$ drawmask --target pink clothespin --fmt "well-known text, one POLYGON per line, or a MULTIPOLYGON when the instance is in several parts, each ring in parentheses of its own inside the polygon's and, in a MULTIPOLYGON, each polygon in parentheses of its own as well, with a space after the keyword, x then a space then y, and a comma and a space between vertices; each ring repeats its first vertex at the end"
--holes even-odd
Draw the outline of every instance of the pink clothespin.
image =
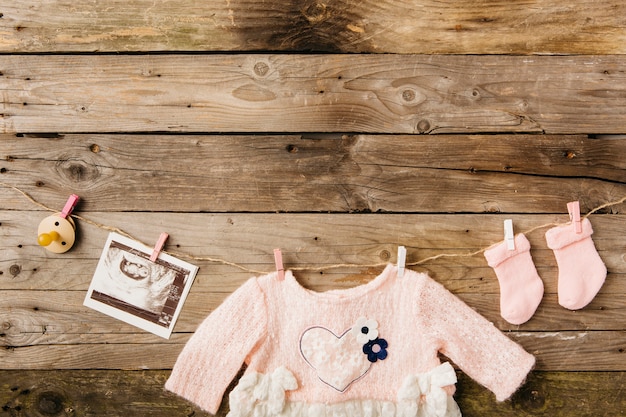
POLYGON ((505 220, 504 221, 504 238, 507 243, 507 246, 508 250, 515 250, 515 239, 514 234, 513 223, 512 219, 507 219, 505 220))
POLYGON ((77 204, 79 199, 79 196, 75 194, 72 194, 68 199, 61 213, 60 212, 60 217, 66 219, 72 212, 74 208, 77 204))
POLYGON ((278 274, 277 277, 279 281, 283 281, 285 276, 281 250, 277 248, 278 249, 274 249, 274 254, 275 266, 278 274))
POLYGON ((150 258, 150 261, 155 262, 158 258, 161 251, 164 246, 165 243, 169 236, 167 233, 163 232, 160 236, 154 248, 150 258))
POLYGON ((580 212, 580 206, 579 201, 574 201, 567 204, 568 211, 569 213, 570 219, 574 225, 577 234, 582 233, 582 226, 580 212))

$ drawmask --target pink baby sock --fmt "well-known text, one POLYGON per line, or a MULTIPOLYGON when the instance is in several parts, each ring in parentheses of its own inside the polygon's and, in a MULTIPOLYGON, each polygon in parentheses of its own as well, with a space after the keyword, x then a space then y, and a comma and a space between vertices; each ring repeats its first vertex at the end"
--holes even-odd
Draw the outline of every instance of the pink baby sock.
POLYGON ((554 251, 558 267, 558 300, 560 305, 571 310, 581 309, 591 302, 602 286, 606 278, 607 270, 596 249, 591 237, 593 231, 590 221, 586 218, 581 221, 582 233, 576 233, 575 224, 554 227, 546 232, 546 239, 548 247, 554 251))
POLYGON ((536 310, 542 299, 544 291, 543 283, 537 272, 530 253, 530 243, 523 234, 517 234, 514 239, 515 249, 509 251, 506 240, 487 249, 484 254, 490 267, 494 269, 500 285, 500 304, 501 316, 509 323, 519 325, 529 320, 536 310))

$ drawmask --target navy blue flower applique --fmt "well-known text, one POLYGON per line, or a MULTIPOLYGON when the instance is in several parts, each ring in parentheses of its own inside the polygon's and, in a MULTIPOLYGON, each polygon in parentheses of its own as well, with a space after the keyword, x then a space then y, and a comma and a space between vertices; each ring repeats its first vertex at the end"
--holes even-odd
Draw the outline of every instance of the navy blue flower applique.
POLYGON ((383 360, 387 358, 388 354, 387 350, 388 346, 388 342, 384 339, 380 338, 377 338, 371 341, 370 341, 363 346, 363 353, 367 355, 369 361, 374 363, 378 360, 383 360))
POLYGON ((352 329, 352 331, 358 342, 363 344, 363 353, 366 354, 369 362, 373 363, 379 360, 384 360, 388 355, 387 349, 388 347, 388 343, 385 339, 379 338, 378 322, 364 317, 360 317, 352 329))

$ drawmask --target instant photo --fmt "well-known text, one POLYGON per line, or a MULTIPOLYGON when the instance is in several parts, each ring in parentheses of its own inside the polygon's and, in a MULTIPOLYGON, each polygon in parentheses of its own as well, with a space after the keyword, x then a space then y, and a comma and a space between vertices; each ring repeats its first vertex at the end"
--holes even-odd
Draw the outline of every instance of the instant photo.
POLYGON ((197 272, 197 267, 164 253, 153 263, 150 259, 152 249, 138 242, 115 233, 111 233, 108 238, 84 302, 84 305, 164 338, 169 338, 197 272))

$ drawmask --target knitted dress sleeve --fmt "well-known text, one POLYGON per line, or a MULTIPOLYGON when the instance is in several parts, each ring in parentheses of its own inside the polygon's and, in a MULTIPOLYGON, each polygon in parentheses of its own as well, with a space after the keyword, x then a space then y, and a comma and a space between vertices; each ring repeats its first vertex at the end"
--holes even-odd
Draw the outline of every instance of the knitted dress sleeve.
POLYGON ((240 369, 244 361, 264 335, 266 330, 267 314, 264 296, 255 278, 249 280, 232 294, 204 320, 185 346, 177 360, 170 377, 166 383, 165 388, 197 404, 204 410, 213 414, 217 412, 225 391, 240 369))
POLYGON ((422 296, 422 313, 436 338, 439 345, 439 351, 448 357, 470 377, 494 393, 498 401, 503 401, 510 397, 524 381, 534 364, 535 358, 506 336, 490 322, 438 283, 427 279, 422 296))

